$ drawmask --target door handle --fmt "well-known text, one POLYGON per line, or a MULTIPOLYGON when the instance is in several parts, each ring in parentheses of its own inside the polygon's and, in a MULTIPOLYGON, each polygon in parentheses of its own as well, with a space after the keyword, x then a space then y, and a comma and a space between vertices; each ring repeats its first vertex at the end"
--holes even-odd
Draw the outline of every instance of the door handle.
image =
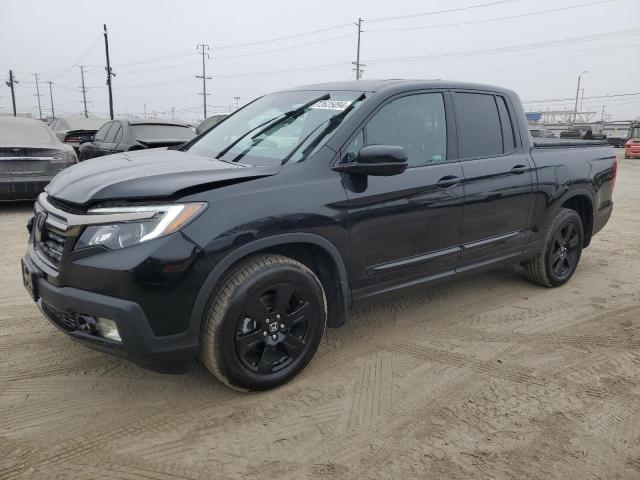
POLYGON ((520 174, 524 173, 529 170, 529 167, 522 165, 516 165, 511 169, 511 173, 516 174, 520 174))
POLYGON ((452 175, 448 175, 443 177, 435 184, 439 187, 444 188, 448 188, 456 185, 460 183, 461 183, 461 178, 452 175))

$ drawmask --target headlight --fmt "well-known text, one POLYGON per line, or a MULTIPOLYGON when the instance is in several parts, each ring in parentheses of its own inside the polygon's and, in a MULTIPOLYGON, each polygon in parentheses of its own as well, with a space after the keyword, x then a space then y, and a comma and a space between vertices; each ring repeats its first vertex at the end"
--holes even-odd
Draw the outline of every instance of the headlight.
POLYGON ((178 204, 126 207, 100 208, 91 209, 87 213, 98 217, 102 215, 112 217, 121 214, 128 214, 135 213, 148 214, 151 218, 140 220, 87 226, 77 242, 76 249, 99 245, 106 247, 113 250, 130 246, 167 235, 177 231, 201 214, 208 205, 203 202, 178 204))

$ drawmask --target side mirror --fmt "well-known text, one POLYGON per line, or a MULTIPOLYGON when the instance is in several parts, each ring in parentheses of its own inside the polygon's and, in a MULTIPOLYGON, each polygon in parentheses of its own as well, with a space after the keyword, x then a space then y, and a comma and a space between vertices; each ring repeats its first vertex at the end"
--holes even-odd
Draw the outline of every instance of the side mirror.
POLYGON ((356 160, 353 162, 336 165, 334 169, 341 172, 375 176, 390 176, 399 174, 405 171, 408 165, 407 161, 408 157, 403 147, 399 146, 377 145, 370 145, 362 148, 358 153, 356 160))

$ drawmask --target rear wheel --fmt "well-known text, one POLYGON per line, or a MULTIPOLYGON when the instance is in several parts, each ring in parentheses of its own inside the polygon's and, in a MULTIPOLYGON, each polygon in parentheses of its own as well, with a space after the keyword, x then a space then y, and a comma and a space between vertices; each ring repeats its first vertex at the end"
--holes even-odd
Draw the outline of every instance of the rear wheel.
POLYGON ((232 387, 244 390, 264 390, 276 387, 290 380, 306 366, 315 353, 322 337, 326 323, 327 311, 324 291, 320 282, 314 273, 304 265, 292 259, 279 255, 258 255, 241 262, 228 273, 212 298, 204 320, 201 353, 203 364, 220 380, 232 387))
POLYGON ((548 287, 554 287, 559 286, 567 282, 575 272, 581 256, 584 235, 582 222, 580 216, 573 210, 562 208, 552 222, 547 233, 544 250, 535 257, 524 264, 524 270, 528 279, 537 284, 548 287))

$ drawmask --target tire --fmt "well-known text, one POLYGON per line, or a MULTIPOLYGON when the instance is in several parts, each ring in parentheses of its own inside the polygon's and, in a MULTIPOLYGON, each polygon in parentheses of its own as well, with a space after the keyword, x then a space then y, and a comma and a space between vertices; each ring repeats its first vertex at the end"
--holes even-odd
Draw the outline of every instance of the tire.
POLYGON ((532 282, 545 287, 558 287, 567 282, 575 272, 581 256, 584 238, 583 226, 580 216, 573 210, 561 208, 552 222, 546 234, 544 250, 523 265, 526 277, 532 282))
POLYGON ((204 318, 200 349, 201 359, 208 370, 226 385, 239 390, 267 390, 286 383, 304 369, 316 352, 324 332, 327 318, 327 307, 324 290, 316 275, 304 265, 290 258, 281 255, 261 254, 244 259, 226 274, 217 290, 212 296, 204 318))

